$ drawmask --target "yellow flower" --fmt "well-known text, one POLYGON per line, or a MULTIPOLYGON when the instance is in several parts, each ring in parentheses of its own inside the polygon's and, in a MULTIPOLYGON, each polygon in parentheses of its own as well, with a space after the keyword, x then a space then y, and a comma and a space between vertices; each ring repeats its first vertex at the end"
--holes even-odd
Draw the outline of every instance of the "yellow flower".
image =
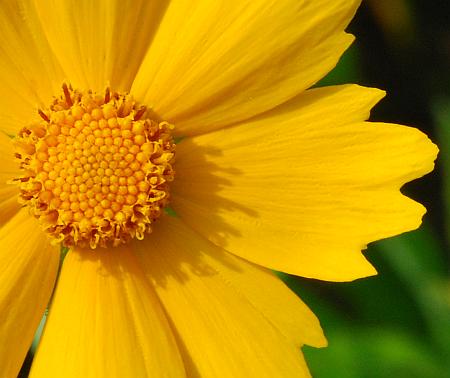
POLYGON ((0 6, 0 151, 2 163, 0 174, 0 366, 2 377, 16 376, 53 291, 58 271, 61 244, 69 248, 51 302, 49 317, 31 371, 31 377, 279 377, 301 377, 310 374, 298 348, 305 344, 321 347, 326 344, 319 323, 310 311, 267 268, 316 279, 343 281, 376 274, 360 252, 369 242, 417 228, 425 208, 400 194, 401 185, 430 171, 438 149, 418 130, 398 125, 365 122, 373 105, 384 95, 382 91, 352 85, 307 89, 330 71, 354 37, 343 32, 360 2, 356 0, 213 1, 79 0, 4 0, 0 6))

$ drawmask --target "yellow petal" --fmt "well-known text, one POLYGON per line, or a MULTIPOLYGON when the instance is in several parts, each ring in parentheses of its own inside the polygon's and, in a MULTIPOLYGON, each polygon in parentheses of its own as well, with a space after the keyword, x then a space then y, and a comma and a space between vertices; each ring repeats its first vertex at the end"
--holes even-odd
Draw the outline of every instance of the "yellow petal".
POLYGON ((403 184, 432 170, 437 149, 419 130, 402 126, 356 122, 366 116, 371 105, 380 96, 379 92, 354 86, 310 90, 294 102, 249 123, 186 140, 178 145, 177 178, 173 186, 173 208, 188 224, 215 243, 240 256, 267 267, 303 276, 329 280, 349 280, 376 273, 360 252, 369 242, 414 229, 419 226, 425 208, 400 194, 399 189, 403 184))
POLYGON ((352 37, 343 32, 359 4, 359 0, 299 0, 277 1, 236 0, 224 2, 205 0, 193 2, 180 0, 171 2, 139 71, 132 92, 163 118, 175 124, 180 135, 190 135, 212 130, 253 116, 279 105, 309 87, 332 69, 343 52, 352 41, 352 37))
POLYGON ((145 377, 149 376, 162 377, 184 377, 184 369, 172 334, 154 291, 147 282, 131 251, 127 246, 108 250, 72 250, 66 256, 51 308, 48 320, 31 371, 31 377, 145 377))
POLYGON ((0 133, 0 158, 1 162, 0 171, 0 225, 9 220, 20 208, 18 201, 19 190, 15 185, 7 184, 7 182, 20 174, 20 170, 18 165, 14 160, 14 152, 12 143, 10 138, 1 132, 0 133))
POLYGON ((132 82, 164 11, 167 3, 160 1, 134 0, 103 0, 99 1, 83 0, 43 0, 38 2, 39 14, 45 29, 45 33, 55 53, 65 70, 69 80, 76 87, 101 91, 110 83, 113 90, 129 90, 132 82))
POLYGON ((152 235, 135 245, 149 279, 153 283, 177 334, 184 356, 188 376, 211 377, 300 377, 310 376, 298 346, 303 342, 324 343, 319 324, 310 311, 270 274, 248 263, 241 261, 222 251, 175 219, 164 219, 155 229, 152 235), (281 305, 286 313, 279 315, 280 308, 276 305, 281 305))
MULTIPOLYGON (((230 286, 230 290, 236 290, 236 295, 241 295, 259 311, 288 338, 300 345, 306 344, 319 347, 326 344, 320 325, 316 317, 309 309, 281 280, 268 270, 250 263, 222 250, 197 234, 188 227, 178 218, 166 217, 163 224, 156 226, 151 237, 157 239, 156 243, 164 243, 164 239, 172 239, 177 249, 192 251, 193 255, 190 261, 194 262, 198 259, 215 271, 216 276, 221 279, 230 286)), ((144 256, 146 252, 142 245, 139 250, 144 256)), ((192 264, 193 269, 198 265, 192 264)))
POLYGON ((48 103, 57 89, 61 84, 63 74, 51 51, 42 31, 34 5, 31 1, 11 0, 6 0, 1 2, 0 11, 0 34, 2 38, 0 49, 0 129, 8 134, 13 135, 25 124, 33 121, 37 116, 37 107, 48 103))
POLYGON ((59 249, 52 247, 34 218, 28 214, 26 210, 21 210, 13 219, 0 230, 0 341, 0 357, 1 375, 5 377, 16 377, 24 359, 51 295, 56 277, 59 261, 59 249))

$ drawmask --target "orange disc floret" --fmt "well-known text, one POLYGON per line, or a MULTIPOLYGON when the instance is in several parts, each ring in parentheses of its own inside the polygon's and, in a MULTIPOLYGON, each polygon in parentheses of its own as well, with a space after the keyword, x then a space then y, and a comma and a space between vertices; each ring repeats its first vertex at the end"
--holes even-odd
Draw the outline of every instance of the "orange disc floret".
POLYGON ((146 108, 138 105, 130 95, 112 92, 108 89, 103 97, 91 91, 77 91, 63 84, 63 93, 53 101, 49 108, 39 110, 42 122, 23 128, 15 139, 15 153, 24 174, 13 181, 19 185, 21 202, 29 207, 31 211, 54 241, 68 247, 76 245, 90 248, 113 246, 126 242, 132 238, 142 239, 146 233, 151 232, 151 225, 160 215, 169 200, 169 184, 174 178, 173 164, 175 152, 175 144, 171 134, 173 126, 166 122, 158 122, 148 117, 146 108))

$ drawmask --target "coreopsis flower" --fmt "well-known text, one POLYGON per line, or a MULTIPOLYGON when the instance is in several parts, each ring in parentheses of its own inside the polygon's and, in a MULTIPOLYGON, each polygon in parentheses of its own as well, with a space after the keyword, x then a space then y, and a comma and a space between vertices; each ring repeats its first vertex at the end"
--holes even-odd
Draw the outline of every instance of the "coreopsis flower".
POLYGON ((50 312, 31 370, 31 377, 300 377, 310 375, 299 348, 305 344, 320 347, 326 344, 317 318, 270 270, 323 280, 344 281, 376 274, 361 252, 369 242, 418 227, 425 208, 400 193, 401 185, 432 170, 437 148, 418 130, 399 125, 365 122, 373 105, 384 95, 380 90, 350 85, 308 89, 332 68, 354 37, 343 32, 360 2, 355 0, 214 1, 62 0, 4 0, 0 6, 0 152, 2 162, 0 176, 0 375, 16 377, 46 307, 50 312), (60 248, 68 251, 59 274, 60 248))

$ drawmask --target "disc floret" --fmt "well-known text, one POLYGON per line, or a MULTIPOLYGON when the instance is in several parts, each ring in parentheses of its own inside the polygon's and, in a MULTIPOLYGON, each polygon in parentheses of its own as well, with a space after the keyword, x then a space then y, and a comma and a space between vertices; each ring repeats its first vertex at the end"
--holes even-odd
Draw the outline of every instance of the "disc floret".
POLYGON ((17 157, 24 174, 13 181, 19 185, 21 202, 27 206, 53 240, 68 247, 76 245, 83 247, 116 246, 133 238, 142 239, 146 233, 151 232, 151 225, 161 214, 169 199, 169 184, 174 178, 173 164, 175 151, 175 145, 171 133, 173 126, 166 122, 158 122, 147 116, 147 109, 141 106, 128 94, 113 93, 108 88, 103 97, 91 91, 77 91, 63 84, 63 94, 55 99, 49 108, 39 110, 42 121, 22 129, 15 139, 17 157))

